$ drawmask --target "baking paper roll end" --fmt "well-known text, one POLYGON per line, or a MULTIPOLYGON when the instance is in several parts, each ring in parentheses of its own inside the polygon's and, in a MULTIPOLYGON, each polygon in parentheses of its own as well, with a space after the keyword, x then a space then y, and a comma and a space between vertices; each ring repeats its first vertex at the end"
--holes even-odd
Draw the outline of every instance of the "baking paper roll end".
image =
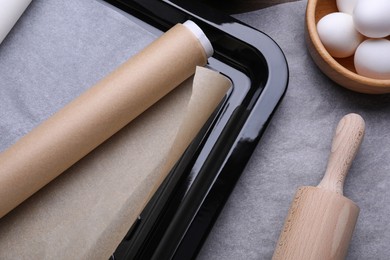
POLYGON ((182 24, 186 27, 197 37, 204 49, 208 58, 212 56, 214 51, 213 47, 212 47, 211 43, 200 27, 197 24, 190 20, 188 20, 182 24))

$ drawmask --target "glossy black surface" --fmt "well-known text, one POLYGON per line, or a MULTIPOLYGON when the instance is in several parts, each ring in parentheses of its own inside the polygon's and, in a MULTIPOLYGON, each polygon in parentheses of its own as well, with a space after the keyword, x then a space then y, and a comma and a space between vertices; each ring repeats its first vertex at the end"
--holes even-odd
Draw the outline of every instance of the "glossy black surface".
POLYGON ((273 40, 261 32, 240 23, 232 18, 200 4, 187 1, 130 0, 105 0, 164 32, 177 23, 181 23, 189 19, 197 23, 211 40, 216 53, 209 60, 209 67, 227 75, 233 82, 232 89, 196 138, 142 213, 114 254, 114 259, 190 259, 195 257, 243 170, 284 93, 288 83, 288 70, 286 61, 282 52, 273 40))

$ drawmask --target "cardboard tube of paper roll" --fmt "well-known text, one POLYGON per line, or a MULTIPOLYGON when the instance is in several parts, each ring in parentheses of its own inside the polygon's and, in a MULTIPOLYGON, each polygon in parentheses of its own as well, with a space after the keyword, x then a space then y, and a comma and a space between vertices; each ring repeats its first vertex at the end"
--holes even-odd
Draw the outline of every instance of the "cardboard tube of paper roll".
POLYGON ((28 6, 31 2, 31 0, 0 0, 0 43, 2 42, 12 28, 28 6))
POLYGON ((176 25, 136 55, 123 64, 109 75, 29 133, 0 155, 0 217, 3 216, 79 160, 122 128, 144 111, 194 73, 197 65, 206 65, 208 55, 212 54, 211 45, 200 29, 192 22, 176 25))

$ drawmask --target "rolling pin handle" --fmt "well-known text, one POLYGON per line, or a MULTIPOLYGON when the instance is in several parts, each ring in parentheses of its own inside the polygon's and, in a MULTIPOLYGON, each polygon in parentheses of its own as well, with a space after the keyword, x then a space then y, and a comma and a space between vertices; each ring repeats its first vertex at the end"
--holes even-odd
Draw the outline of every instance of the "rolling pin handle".
POLYGON ((323 178, 317 187, 333 191, 343 196, 343 187, 345 179, 349 169, 363 139, 365 128, 365 123, 362 117, 357 114, 352 113, 343 117, 340 121, 337 127, 332 143, 331 151, 328 162, 327 168, 323 178))

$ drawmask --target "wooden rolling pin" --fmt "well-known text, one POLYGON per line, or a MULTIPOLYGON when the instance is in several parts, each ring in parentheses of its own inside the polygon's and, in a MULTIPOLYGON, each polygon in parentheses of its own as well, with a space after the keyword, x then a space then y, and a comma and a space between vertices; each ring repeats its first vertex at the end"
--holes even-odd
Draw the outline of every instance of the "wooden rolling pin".
POLYGON ((348 114, 342 118, 338 125, 333 141, 327 168, 324 177, 317 187, 313 187, 307 186, 299 188, 294 198, 286 219, 273 256, 272 260, 287 259, 305 260, 310 259, 316 260, 343 259, 346 257, 347 251, 358 216, 359 212, 358 206, 351 200, 343 196, 343 186, 345 178, 361 143, 364 135, 365 122, 358 114, 348 114))

